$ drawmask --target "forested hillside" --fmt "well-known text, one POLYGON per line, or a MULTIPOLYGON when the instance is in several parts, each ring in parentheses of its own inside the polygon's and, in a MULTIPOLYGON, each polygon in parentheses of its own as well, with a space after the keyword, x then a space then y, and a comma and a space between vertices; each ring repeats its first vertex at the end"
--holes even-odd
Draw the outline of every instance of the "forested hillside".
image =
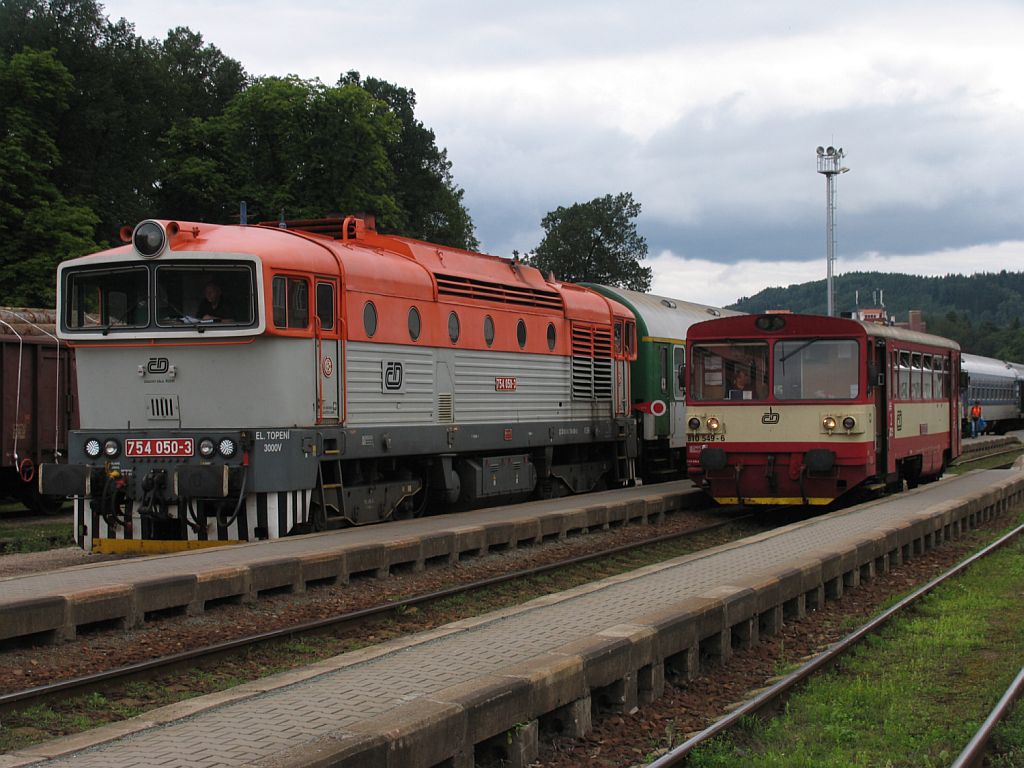
MULTIPOLYGON (((887 312, 904 322, 910 309, 921 309, 930 332, 956 339, 964 350, 978 354, 1024 362, 1024 273, 1002 271, 939 277, 929 277, 873 272, 860 272, 844 274, 834 279, 837 312, 856 309, 856 295, 859 290, 859 307, 864 308, 876 307, 871 296, 881 291, 887 312)), ((744 297, 730 307, 745 312, 762 312, 769 309, 788 309, 794 312, 824 314, 826 310, 825 280, 766 289, 751 297, 744 297)))

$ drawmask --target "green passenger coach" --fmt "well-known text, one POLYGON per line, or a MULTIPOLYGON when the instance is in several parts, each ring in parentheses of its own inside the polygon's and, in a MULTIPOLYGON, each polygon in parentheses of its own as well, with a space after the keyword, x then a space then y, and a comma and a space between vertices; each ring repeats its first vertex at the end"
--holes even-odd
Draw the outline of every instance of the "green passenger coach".
POLYGON ((687 330, 692 324, 719 317, 740 314, 736 312, 688 301, 642 293, 617 287, 584 283, 586 287, 617 301, 634 312, 637 324, 637 358, 631 365, 631 391, 634 411, 638 421, 638 432, 642 437, 639 457, 642 476, 650 480, 685 476, 686 427, 685 422, 685 341, 687 330))

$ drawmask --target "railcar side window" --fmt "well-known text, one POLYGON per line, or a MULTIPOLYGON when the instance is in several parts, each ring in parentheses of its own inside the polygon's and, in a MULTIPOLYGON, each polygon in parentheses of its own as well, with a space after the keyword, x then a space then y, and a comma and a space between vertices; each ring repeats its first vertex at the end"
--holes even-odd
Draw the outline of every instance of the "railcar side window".
POLYGON ((332 284, 328 283, 318 283, 316 289, 316 308, 317 314, 322 330, 333 330, 335 321, 334 304, 334 288, 332 284))
POLYGON ((145 267, 96 270, 83 270, 70 273, 67 278, 65 303, 65 324, 70 330, 109 330, 113 328, 139 328, 149 325, 149 272, 145 267))
POLYGON ((778 341, 774 345, 773 362, 773 381, 775 397, 781 400, 853 399, 859 395, 859 344, 854 340, 811 339, 778 341))
POLYGON ((912 400, 922 400, 922 365, 920 353, 913 353, 911 359, 911 380, 910 395, 912 400))
POLYGON ((273 318, 275 327, 286 328, 303 329, 309 326, 309 289, 308 282, 302 278, 275 276, 272 282, 273 318))
POLYGON ((768 346, 765 342, 738 343, 729 344, 700 344, 692 347, 688 396, 694 401, 734 400, 763 400, 767 398, 768 346))
POLYGON ((922 395, 923 399, 928 400, 932 399, 932 394, 933 390, 932 381, 933 374, 932 367, 932 355, 922 355, 922 395))
POLYGON ((255 319, 253 296, 255 285, 253 270, 250 266, 219 263, 160 264, 156 266, 156 304, 157 324, 165 328, 187 325, 251 325, 255 319))
POLYGON ((899 400, 910 400, 910 374, 911 370, 910 363, 910 352, 899 352, 899 365, 898 369, 899 381, 899 400))

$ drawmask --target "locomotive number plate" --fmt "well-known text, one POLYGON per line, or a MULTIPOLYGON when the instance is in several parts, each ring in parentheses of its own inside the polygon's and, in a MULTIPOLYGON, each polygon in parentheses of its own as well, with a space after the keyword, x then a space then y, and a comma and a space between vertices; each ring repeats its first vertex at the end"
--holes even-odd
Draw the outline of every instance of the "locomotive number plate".
POLYGON ((125 455, 131 457, 185 457, 194 455, 194 440, 190 438, 178 438, 176 439, 126 439, 125 444, 125 455))

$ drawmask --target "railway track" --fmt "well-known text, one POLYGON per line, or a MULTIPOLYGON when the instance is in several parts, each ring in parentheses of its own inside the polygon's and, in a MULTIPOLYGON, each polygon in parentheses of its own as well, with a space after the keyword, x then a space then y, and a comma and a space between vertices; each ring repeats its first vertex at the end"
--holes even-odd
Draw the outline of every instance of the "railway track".
MULTIPOLYGON (((697 537, 752 519, 755 515, 743 515, 696 528, 661 535, 500 575, 336 615, 184 651, 84 676, 0 695, 0 713, 70 698, 94 692, 115 689, 131 681, 155 677, 164 673, 201 666, 226 657, 236 655, 283 640, 299 638, 319 633, 344 631, 369 621, 397 617, 414 608, 420 609, 438 602, 512 582, 516 582, 659 545, 697 537)), ((788 514, 783 522, 790 522, 788 514)))
MULTIPOLYGON (((699 746, 736 728, 744 718, 755 717, 779 708, 795 689, 811 677, 834 666, 842 657, 898 615, 902 614, 939 586, 966 571, 979 560, 1000 549, 1024 533, 1023 525, 1014 529, 921 587, 853 632, 722 718, 649 764, 645 768, 672 768, 685 765, 690 753, 699 746)), ((988 738, 998 721, 1009 709, 1008 700, 1019 694, 1024 686, 1023 671, 997 707, 955 764, 959 768, 980 764, 988 738)))

